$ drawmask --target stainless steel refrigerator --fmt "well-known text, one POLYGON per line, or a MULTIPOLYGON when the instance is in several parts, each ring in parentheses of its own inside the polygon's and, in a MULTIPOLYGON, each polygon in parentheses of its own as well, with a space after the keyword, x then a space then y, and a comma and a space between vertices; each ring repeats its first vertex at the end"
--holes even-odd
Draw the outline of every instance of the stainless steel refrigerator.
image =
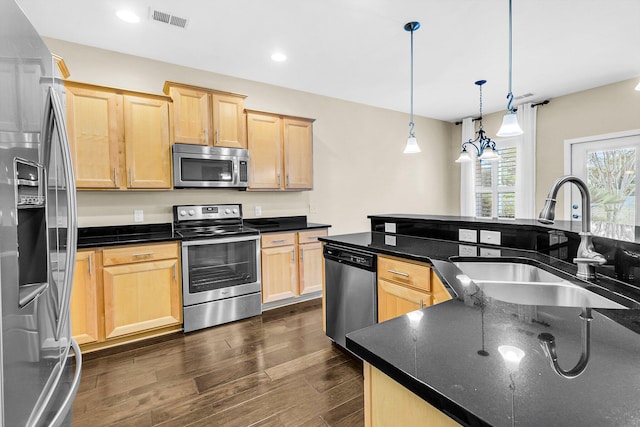
POLYGON ((69 309, 77 237, 75 187, 64 117, 64 88, 58 76, 58 68, 46 46, 14 0, 0 0, 0 286, 1 332, 0 339, 0 423, 4 426, 42 426, 71 425, 71 406, 79 384, 82 362, 77 343, 71 337, 69 309))

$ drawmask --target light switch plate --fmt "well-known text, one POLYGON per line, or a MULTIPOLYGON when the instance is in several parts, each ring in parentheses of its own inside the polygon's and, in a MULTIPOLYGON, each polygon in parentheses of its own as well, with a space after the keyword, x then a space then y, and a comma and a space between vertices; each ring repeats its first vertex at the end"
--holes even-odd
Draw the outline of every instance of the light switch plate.
POLYGON ((497 231, 494 231, 480 230, 480 242, 489 244, 500 245, 501 243, 501 233, 497 231))
POLYGON ((255 216, 258 217, 262 215, 262 210, 261 206, 255 206, 255 216))
POLYGON ((477 243, 477 232, 476 230, 464 229, 460 228, 462 229, 459 229, 459 241, 461 241, 473 243, 477 243))
POLYGON ((388 233, 396 233, 396 224, 394 223, 386 223, 384 224, 385 228, 385 232, 388 233))
POLYGON ((134 210, 134 222, 143 222, 144 220, 144 214, 143 210, 134 210))

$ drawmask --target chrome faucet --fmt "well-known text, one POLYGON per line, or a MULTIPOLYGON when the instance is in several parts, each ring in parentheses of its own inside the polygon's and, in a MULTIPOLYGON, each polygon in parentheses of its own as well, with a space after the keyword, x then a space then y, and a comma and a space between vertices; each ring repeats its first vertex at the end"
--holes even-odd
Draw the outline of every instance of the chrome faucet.
POLYGON ((582 201, 582 230, 580 234, 581 239, 576 256, 573 261, 578 267, 577 277, 584 279, 591 279, 595 278, 595 266, 605 264, 606 260, 603 255, 595 251, 592 242, 592 235, 590 231, 591 224, 590 199, 590 194, 587 186, 580 178, 573 176, 567 175, 558 178, 552 186, 546 199, 545 204, 539 215, 538 221, 545 224, 550 224, 554 223, 556 198, 559 188, 564 184, 568 182, 574 183, 578 188, 580 192, 582 201))

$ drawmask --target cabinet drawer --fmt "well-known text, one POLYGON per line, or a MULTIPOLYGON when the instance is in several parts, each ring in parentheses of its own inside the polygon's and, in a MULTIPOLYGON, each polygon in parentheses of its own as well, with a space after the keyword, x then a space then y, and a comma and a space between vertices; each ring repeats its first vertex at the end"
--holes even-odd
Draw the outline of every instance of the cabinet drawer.
POLYGON ((388 280, 422 290, 426 291, 430 291, 431 287, 430 280, 430 267, 424 264, 414 263, 393 258, 378 256, 378 278, 388 280))
POLYGON ((261 236, 261 247, 265 248, 289 245, 293 245, 297 242, 295 242, 296 233, 292 232, 286 233, 273 233, 265 234, 261 236))
POLYGON ((121 247, 103 250, 103 265, 105 266, 155 260, 178 258, 179 254, 177 243, 170 243, 166 244, 159 244, 121 247))
POLYGON ((298 243, 301 244, 316 242, 319 236, 327 236, 327 229, 315 229, 317 230, 302 231, 298 232, 298 243))

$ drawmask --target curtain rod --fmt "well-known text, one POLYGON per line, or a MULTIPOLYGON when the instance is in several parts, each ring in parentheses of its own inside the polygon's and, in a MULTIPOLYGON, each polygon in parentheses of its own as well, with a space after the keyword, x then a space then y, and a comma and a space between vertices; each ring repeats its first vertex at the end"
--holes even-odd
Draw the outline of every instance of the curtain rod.
MULTIPOLYGON (((532 104, 531 107, 532 108, 546 105, 550 103, 550 100, 545 100, 538 103, 532 104)), ((474 122, 479 120, 483 117, 476 117, 471 120, 474 122)), ((453 123, 456 125, 456 126, 462 124, 462 121, 457 121, 453 123)), ((514 111, 517 111, 517 108, 514 108, 514 111)))

